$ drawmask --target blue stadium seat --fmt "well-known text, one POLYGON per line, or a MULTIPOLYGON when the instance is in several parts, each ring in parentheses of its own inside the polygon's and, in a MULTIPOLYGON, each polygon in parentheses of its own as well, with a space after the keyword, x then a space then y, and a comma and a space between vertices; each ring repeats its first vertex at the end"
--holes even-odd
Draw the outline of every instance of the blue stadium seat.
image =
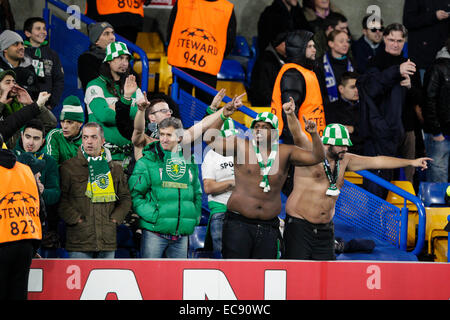
POLYGON ((445 195, 446 189, 450 184, 450 183, 440 183, 424 182, 420 182, 418 196, 423 202, 425 207, 444 207, 448 206, 445 201, 445 195))
POLYGON ((189 253, 189 256, 192 256, 194 252, 200 249, 203 249, 204 247, 205 240, 207 228, 206 226, 196 226, 194 231, 192 235, 189 236, 189 245, 188 249, 189 253))
POLYGON ((221 68, 217 76, 218 80, 226 80, 241 81, 245 81, 245 72, 242 66, 238 61, 229 59, 224 59, 222 63, 221 68))
POLYGON ((246 57, 250 58, 252 54, 250 47, 245 37, 243 36, 237 35, 236 38, 234 47, 231 53, 231 55, 246 57))

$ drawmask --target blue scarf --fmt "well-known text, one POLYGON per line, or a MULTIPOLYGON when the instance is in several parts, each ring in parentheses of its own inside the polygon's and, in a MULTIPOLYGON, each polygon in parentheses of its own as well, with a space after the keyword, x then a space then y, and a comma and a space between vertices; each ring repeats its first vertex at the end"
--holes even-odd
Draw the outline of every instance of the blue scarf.
MULTIPOLYGON (((323 61, 325 74, 325 78, 328 95, 330 102, 333 102, 337 100, 339 96, 338 93, 337 85, 332 66, 331 65, 329 61, 328 53, 325 53, 323 57, 323 61)), ((347 67, 347 71, 352 72, 354 71, 353 67, 350 61, 350 59, 347 59, 348 62, 347 67)), ((344 59, 347 57, 345 56, 342 58, 344 59)))

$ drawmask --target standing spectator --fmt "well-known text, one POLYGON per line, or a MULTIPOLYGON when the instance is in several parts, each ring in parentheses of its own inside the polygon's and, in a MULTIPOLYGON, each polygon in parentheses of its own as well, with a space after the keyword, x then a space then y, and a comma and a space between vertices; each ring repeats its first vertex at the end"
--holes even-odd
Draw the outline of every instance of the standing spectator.
MULTIPOLYGON (((0 185, 0 279, 0 300, 27 300, 29 271, 33 257, 42 237, 40 214, 40 208, 39 193, 35 177, 30 167, 17 161, 14 153, 10 150, 0 149, 0 174, 2 181, 0 185), (6 214, 7 211, 19 210, 25 214, 22 215, 14 215, 6 214), (27 232, 23 232, 24 228, 27 228, 27 232)), ((0 145, 3 145, 3 139, 0 134, 0 145)))
MULTIPOLYGON (((388 156, 398 156, 400 147, 407 141, 414 139, 414 131, 410 128, 405 129, 405 124, 409 127, 411 122, 405 123, 405 119, 410 117, 412 107, 406 104, 406 95, 412 84, 411 78, 416 72, 416 67, 414 63, 404 58, 401 54, 407 35, 407 30, 403 25, 395 23, 390 25, 385 29, 383 39, 385 43, 385 51, 381 52, 370 61, 366 74, 359 77, 357 83, 361 108, 361 120, 360 124, 361 134, 364 141, 364 155, 371 156, 383 155, 388 156)), ((385 199, 387 191, 375 184, 367 182, 366 188, 373 193, 385 199)), ((393 178, 393 170, 380 170, 376 174, 390 182, 393 178)))
MULTIPOLYGON (((178 0, 173 7, 168 21, 168 64, 179 68, 185 72, 210 86, 215 88, 217 83, 217 75, 220 70, 224 57, 231 53, 235 43, 236 33, 236 20, 233 4, 226 0, 178 0)), ((207 105, 211 103, 213 97, 197 88, 194 96, 207 105)), ((193 85, 181 79, 178 79, 180 88, 189 93, 192 92, 193 85)))
POLYGON ((433 62, 437 52, 443 47, 449 34, 450 24, 450 0, 407 0, 404 5, 403 16, 403 23, 409 32, 408 43, 408 52, 409 56, 416 64, 419 70, 422 81, 426 70, 433 62))
POLYGON ((250 86, 248 91, 249 99, 253 107, 254 106, 263 106, 265 107, 270 106, 272 97, 273 88, 277 75, 281 68, 285 63, 286 57, 286 45, 285 41, 287 33, 283 32, 275 37, 271 42, 258 56, 252 70, 250 86))
POLYGON ((423 112, 425 122, 424 126, 425 136, 425 144, 427 155, 435 160, 430 163, 430 169, 427 173, 427 181, 432 182, 449 182, 449 176, 450 138, 450 84, 448 80, 450 76, 450 36, 446 42, 446 46, 439 51, 434 62, 425 74, 424 82, 424 86, 426 93, 426 102, 423 112))
POLYGON ((279 34, 299 30, 306 30, 311 31, 311 28, 304 15, 303 10, 298 1, 299 0, 274 0, 271 5, 267 6, 261 14, 258 21, 258 47, 260 54, 276 39, 279 34))
MULTIPOLYGON (((224 156, 211 149, 206 154, 201 167, 204 190, 208 197, 208 204, 210 211, 210 215, 208 223, 208 230, 205 242, 206 249, 211 241, 214 257, 221 257, 222 245, 222 235, 223 223, 227 209, 227 202, 231 194, 235 184, 234 177, 234 160, 233 156, 224 156)), ((221 131, 222 135, 225 137, 238 134, 235 128, 229 128, 221 131)))
POLYGON ((10 30, 15 30, 15 22, 14 18, 9 1, 10 0, 0 0, 0 32, 1 32, 7 29, 10 30))
POLYGON ((303 0, 304 11, 305 17, 312 27, 312 30, 315 34, 318 30, 323 29, 324 23, 327 17, 332 13, 341 13, 339 9, 332 4, 330 0, 303 0))
POLYGON ((319 80, 324 80, 327 88, 328 98, 329 102, 337 101, 339 97, 339 93, 337 86, 343 73, 346 72, 353 72, 354 70, 352 61, 347 55, 350 47, 349 38, 347 33, 342 31, 334 30, 328 36, 328 47, 331 49, 321 57, 322 63, 319 67, 323 68, 324 78, 319 80))
POLYGON ((86 10, 85 14, 92 19, 96 21, 106 21, 112 25, 116 33, 133 43, 136 42, 138 32, 142 31, 143 26, 144 12, 143 6, 150 3, 150 0, 119 1, 103 0, 86 0, 86 10))
MULTIPOLYGON (((348 21, 346 17, 341 14, 337 13, 331 13, 324 21, 321 29, 317 30, 314 35, 313 40, 315 44, 316 50, 316 57, 322 57, 329 48, 328 45, 328 37, 330 33, 336 30, 340 31, 345 32, 349 35, 349 39, 351 39, 348 27, 348 21)), ((351 52, 348 54, 351 55, 351 52)))
POLYGON ((88 25, 88 34, 90 42, 90 46, 89 50, 81 54, 78 59, 78 77, 81 83, 82 88, 84 93, 86 90, 87 84, 99 76, 100 67, 106 55, 106 48, 110 43, 115 42, 115 36, 113 26, 107 22, 99 22, 88 25))
POLYGON ((131 141, 123 137, 119 132, 116 123, 116 104, 122 103, 130 107, 129 118, 134 119, 137 110, 136 101, 143 97, 142 91, 138 88, 133 90, 136 82, 134 76, 129 74, 131 70, 130 63, 131 55, 125 43, 119 42, 113 42, 107 46, 106 55, 100 69, 100 76, 88 83, 85 96, 85 101, 89 115, 89 121, 98 123, 104 128, 106 143, 105 147, 110 148, 112 159, 116 161, 122 161, 125 168, 132 153, 132 146, 131 141), (127 81, 132 87, 127 86, 127 81))
POLYGON ((78 150, 77 156, 63 163, 60 170, 61 178, 61 199, 59 207, 59 214, 66 224, 66 248, 70 258, 82 259, 87 258, 105 258, 110 259, 114 258, 117 242, 116 237, 117 225, 121 224, 131 207, 131 199, 127 184, 122 167, 112 161, 108 151, 103 146, 105 141, 102 127, 96 123, 86 123, 82 130, 82 144, 78 150))
POLYGON ((361 74, 366 71, 368 61, 374 57, 378 52, 384 51, 383 31, 384 31, 383 21, 380 17, 368 15, 363 18, 362 23, 362 31, 363 35, 356 41, 352 45, 352 49, 353 53, 356 63, 356 68, 357 72, 361 74), (374 18, 369 21, 370 17, 374 18))
MULTIPOLYGON (((21 36, 15 32, 7 30, 0 34, 0 70, 13 70, 15 73, 15 80, 19 86, 23 87, 29 94, 33 100, 37 99, 40 93, 37 83, 37 77, 30 57, 25 54, 25 50, 23 40, 21 36)), ((50 131, 53 128, 55 128, 57 123, 56 118, 47 107, 47 112, 42 112, 39 116, 43 123, 46 131, 50 131)))
POLYGON ((147 145, 144 149, 142 158, 138 160, 129 182, 133 203, 133 209, 140 217, 140 225, 143 230, 141 249, 141 258, 187 258, 188 236, 193 233, 195 226, 200 222, 202 195, 202 191, 199 179, 198 165, 194 163, 193 155, 190 159, 185 159, 180 144, 182 138, 181 134, 183 130, 181 120, 172 117, 163 120, 159 126, 160 140, 147 145))
POLYGON ((45 91, 51 94, 47 107, 51 110, 60 103, 60 99, 64 89, 64 73, 58 54, 48 46, 48 41, 46 41, 47 33, 45 19, 38 17, 27 18, 24 24, 24 32, 27 39, 24 43, 25 45, 25 54, 31 58, 37 77, 37 81, 36 85, 39 91, 45 91))
POLYGON ((363 153, 363 142, 359 135, 359 122, 360 110, 358 89, 356 86, 356 82, 359 75, 354 72, 344 72, 339 83, 338 88, 340 95, 338 100, 328 105, 324 105, 325 116, 327 123, 337 123, 345 126, 349 133, 353 145, 348 147, 348 151, 352 153, 362 155, 363 153))
POLYGON ((45 152, 53 157, 60 166, 63 162, 76 156, 78 150, 82 142, 82 135, 81 128, 85 120, 84 112, 78 97, 74 96, 67 96, 63 102, 63 107, 60 116, 60 122, 61 128, 56 128, 49 132, 46 139, 45 152))

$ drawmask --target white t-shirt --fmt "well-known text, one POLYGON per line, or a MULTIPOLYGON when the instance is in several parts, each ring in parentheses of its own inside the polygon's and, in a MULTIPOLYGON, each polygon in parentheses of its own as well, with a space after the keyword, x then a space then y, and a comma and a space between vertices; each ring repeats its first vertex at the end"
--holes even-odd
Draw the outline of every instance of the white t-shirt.
MULTIPOLYGON (((201 167, 202 173, 202 179, 210 179, 219 182, 230 180, 234 179, 234 165, 233 156, 225 157, 219 154, 212 150, 209 150, 206 155, 203 162, 201 167)), ((225 204, 226 205, 229 198, 232 192, 228 191, 217 195, 208 194, 208 201, 213 201, 225 204)))

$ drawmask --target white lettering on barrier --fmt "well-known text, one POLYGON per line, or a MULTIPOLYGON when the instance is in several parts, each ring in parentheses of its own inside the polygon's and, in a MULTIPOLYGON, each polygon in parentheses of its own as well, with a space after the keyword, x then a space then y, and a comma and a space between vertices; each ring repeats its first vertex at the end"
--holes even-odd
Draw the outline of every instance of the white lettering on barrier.
POLYGON ((286 300, 286 270, 265 270, 264 294, 264 300, 286 300))
POLYGON ((367 267, 366 273, 371 275, 367 278, 367 280, 366 285, 369 290, 377 289, 381 289, 381 270, 379 266, 375 265, 371 265, 367 267))
POLYGON ((118 300, 143 300, 136 278, 132 270, 106 269, 97 269, 91 271, 89 275, 80 298, 80 300, 104 300, 109 293, 116 293, 118 300))
POLYGON ((185 269, 183 272, 183 300, 205 300, 206 296, 210 300, 237 300, 236 296, 228 280, 225 275, 221 270, 201 269, 185 269))
POLYGON ((66 285, 69 290, 80 289, 81 289, 81 270, 79 266, 77 265, 71 265, 67 267, 66 272, 66 273, 71 275, 67 278, 66 285))

